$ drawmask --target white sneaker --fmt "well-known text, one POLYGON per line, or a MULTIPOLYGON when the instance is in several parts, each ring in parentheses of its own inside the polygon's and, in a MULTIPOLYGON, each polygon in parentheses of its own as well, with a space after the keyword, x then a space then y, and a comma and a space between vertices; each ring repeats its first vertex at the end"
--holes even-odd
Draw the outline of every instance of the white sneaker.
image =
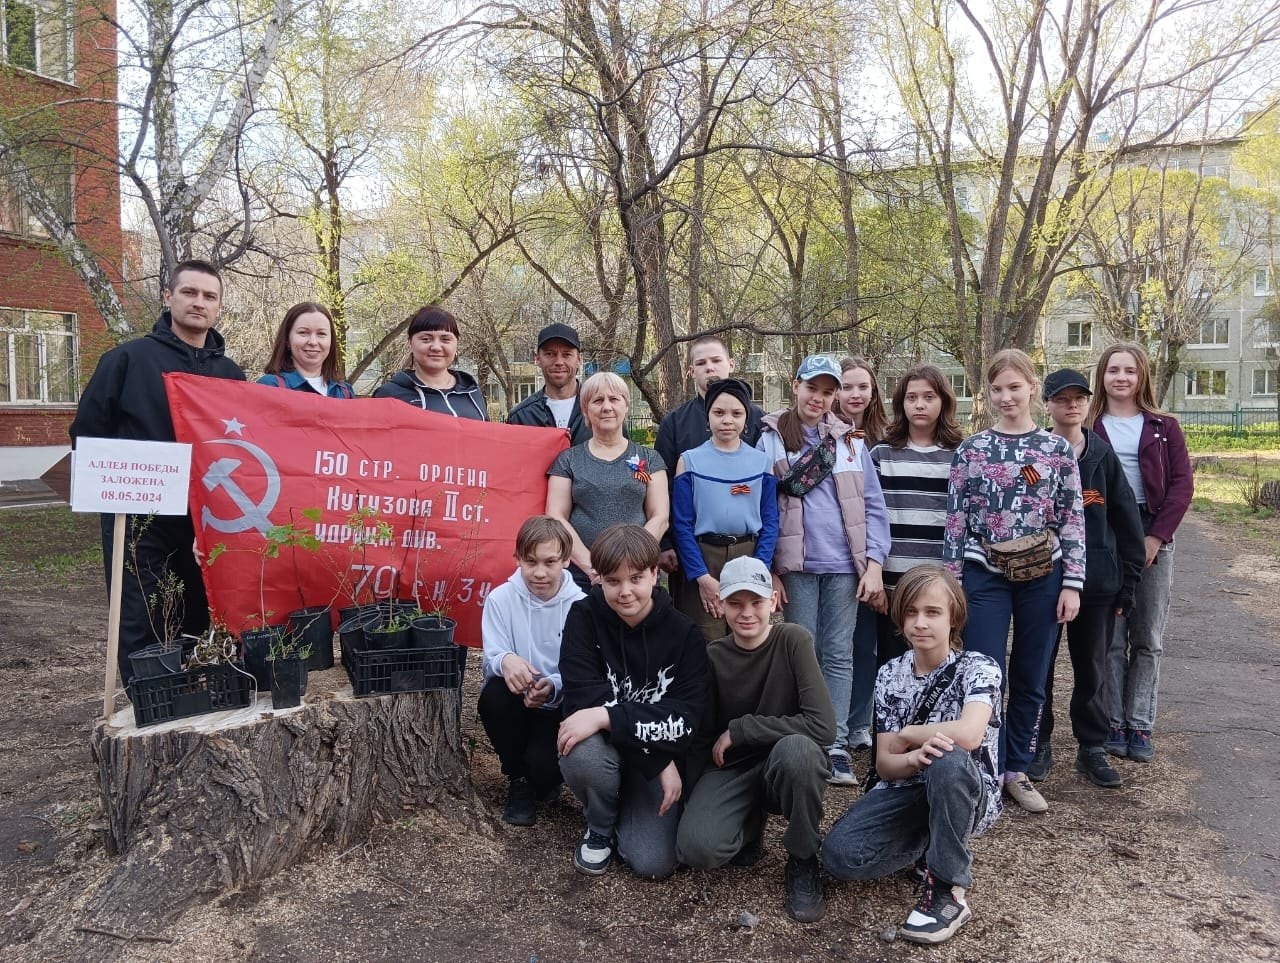
POLYGON ((864 728, 849 731, 848 742, 848 747, 851 752, 869 749, 872 747, 872 739, 869 730, 864 728))
POLYGON ((1024 773, 1006 773, 1003 785, 1005 793, 1022 808, 1029 813, 1045 813, 1049 808, 1048 804, 1029 779, 1024 773))

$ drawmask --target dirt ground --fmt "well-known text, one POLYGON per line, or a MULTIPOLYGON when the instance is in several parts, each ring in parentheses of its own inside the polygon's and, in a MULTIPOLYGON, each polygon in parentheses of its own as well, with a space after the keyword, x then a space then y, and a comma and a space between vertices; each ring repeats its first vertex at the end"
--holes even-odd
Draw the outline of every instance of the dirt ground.
MULTIPOLYGON (((1171 680, 1154 764, 1119 763, 1127 783, 1118 791, 1098 791, 1072 771, 1070 728, 1063 718, 1053 739, 1058 764, 1042 788, 1052 807, 1044 817, 1010 811, 975 847, 974 918, 952 942, 934 950, 883 939, 915 902, 915 889, 905 878, 860 885, 829 884, 827 918, 810 927, 792 923, 784 914, 779 820, 771 822, 766 859, 753 869, 682 873, 663 883, 643 882, 616 868, 596 881, 574 873, 569 854, 582 829, 577 807, 566 795, 529 831, 507 827, 499 821, 504 782, 473 712, 478 663, 473 653, 463 723, 479 806, 453 818, 425 810, 376 829, 362 849, 318 852, 312 861, 256 889, 230 893, 163 926, 101 934, 85 912, 85 896, 111 865, 99 837, 97 779, 88 754, 88 733, 100 707, 105 610, 95 519, 51 509, 0 513, 0 758, 0 958, 16 961, 72 960, 301 961, 346 959, 548 961, 591 959, 667 960, 1210 961, 1280 960, 1280 914, 1273 899, 1277 853, 1272 842, 1249 843, 1252 825, 1270 825, 1276 809, 1274 762, 1246 794, 1258 822, 1230 825, 1233 770, 1217 762, 1253 740, 1244 721, 1207 725, 1220 715, 1206 685, 1182 669, 1212 640, 1249 636, 1261 647, 1252 655, 1268 670, 1272 711, 1279 630, 1275 612, 1277 557, 1266 554, 1224 573, 1212 553, 1231 558, 1233 546, 1208 540, 1203 521, 1188 521, 1199 536, 1181 550, 1167 650, 1171 680), (752 930, 737 925, 744 910, 760 919, 752 930), (1204 588, 1208 568, 1222 584, 1204 588), (1211 728, 1227 741, 1206 745, 1211 728), (1195 544, 1208 561, 1193 563, 1195 544)), ((828 820, 845 811, 857 790, 832 789, 827 798, 828 820)), ((1059 693, 1070 691, 1065 655, 1059 666, 1059 693)))

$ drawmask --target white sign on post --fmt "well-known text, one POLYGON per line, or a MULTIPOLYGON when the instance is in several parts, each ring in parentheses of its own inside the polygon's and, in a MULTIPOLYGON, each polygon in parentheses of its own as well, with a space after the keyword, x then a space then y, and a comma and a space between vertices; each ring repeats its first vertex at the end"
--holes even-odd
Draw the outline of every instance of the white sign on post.
POLYGON ((92 438, 78 438, 73 456, 71 499, 71 510, 78 512, 184 515, 188 512, 188 491, 191 457, 191 444, 92 438))
POLYGON ((188 491, 191 456, 191 444, 80 437, 77 441, 72 460, 71 511, 114 514, 107 649, 103 699, 103 717, 109 719, 112 713, 115 690, 127 514, 185 515, 188 510, 188 491))

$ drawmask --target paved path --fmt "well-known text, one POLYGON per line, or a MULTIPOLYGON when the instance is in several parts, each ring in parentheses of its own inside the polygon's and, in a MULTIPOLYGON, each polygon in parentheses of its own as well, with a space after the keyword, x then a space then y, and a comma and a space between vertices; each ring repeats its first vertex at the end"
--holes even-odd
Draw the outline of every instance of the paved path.
POLYGON ((1227 571, 1237 562, 1238 545, 1208 537, 1208 523, 1191 513, 1178 532, 1173 598, 1162 663, 1156 742, 1159 752, 1161 731, 1185 737, 1187 761, 1202 773, 1193 791, 1194 816, 1226 839, 1221 863, 1225 871, 1246 878, 1256 889, 1277 899, 1280 893, 1280 674, 1280 560, 1258 560, 1257 567, 1265 581, 1243 580, 1227 571))

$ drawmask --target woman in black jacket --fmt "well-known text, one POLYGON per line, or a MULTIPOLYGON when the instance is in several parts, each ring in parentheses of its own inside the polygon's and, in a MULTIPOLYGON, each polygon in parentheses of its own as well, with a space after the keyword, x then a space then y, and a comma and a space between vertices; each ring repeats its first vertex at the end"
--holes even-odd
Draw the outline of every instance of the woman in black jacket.
POLYGON ((409 320, 407 335, 411 364, 373 392, 373 398, 396 398, 431 412, 478 420, 488 420, 484 399, 476 380, 466 372, 452 367, 456 361, 461 337, 456 317, 438 305, 428 305, 419 309, 409 320))

